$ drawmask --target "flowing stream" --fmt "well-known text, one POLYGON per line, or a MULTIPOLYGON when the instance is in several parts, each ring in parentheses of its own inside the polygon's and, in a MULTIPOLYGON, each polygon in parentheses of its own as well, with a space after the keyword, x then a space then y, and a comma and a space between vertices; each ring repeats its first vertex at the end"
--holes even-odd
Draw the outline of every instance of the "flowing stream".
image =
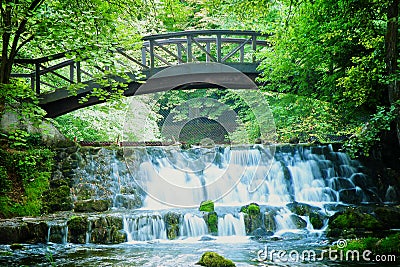
MULTIPOLYGON (((110 212, 123 219, 119 229, 126 234, 126 242, 112 245, 91 244, 94 221, 88 219, 85 244, 79 245, 67 242, 68 228, 65 221, 49 221, 46 244, 26 245, 26 249, 9 257, 1 257, 0 264, 14 266, 29 265, 46 266, 52 262, 59 266, 194 266, 204 251, 214 251, 232 260, 239 266, 260 266, 258 252, 268 246, 269 250, 289 249, 301 251, 313 249, 318 250, 328 242, 324 235, 329 216, 348 203, 357 204, 382 201, 364 173, 364 168, 358 161, 350 160, 346 154, 334 151, 332 146, 295 146, 267 147, 257 145, 248 147, 219 147, 182 150, 176 147, 126 148, 122 157, 112 150, 102 149, 107 158, 100 164, 98 157, 89 158, 86 169, 81 169, 75 187, 79 189, 80 183, 93 187, 97 182, 96 165, 107 165, 110 171, 102 185, 109 190, 113 205, 110 212), (197 209, 203 200, 214 200, 217 217, 217 232, 211 232, 204 213, 197 209), (137 190, 134 194, 125 188, 140 185, 143 207, 132 209, 129 200, 137 198, 137 190), (241 207, 255 202, 260 208, 260 216, 253 218, 241 211, 241 207), (320 223, 313 223, 316 215, 320 223)), ((301 261, 291 262, 290 266, 341 266, 341 262, 321 261, 301 261)), ((2 246, 2 250, 9 251, 9 246, 2 246)))

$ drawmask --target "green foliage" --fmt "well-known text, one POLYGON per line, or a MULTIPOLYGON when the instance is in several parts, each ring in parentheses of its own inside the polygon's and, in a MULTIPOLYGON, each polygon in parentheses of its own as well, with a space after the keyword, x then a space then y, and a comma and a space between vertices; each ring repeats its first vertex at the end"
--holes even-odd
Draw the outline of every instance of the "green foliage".
POLYGON ((4 217, 37 215, 41 214, 43 206, 42 195, 49 187, 49 180, 54 162, 53 161, 54 153, 47 149, 30 149, 25 151, 8 151, 0 150, 1 157, 0 166, 3 171, 2 179, 2 183, 8 186, 1 191, 0 198, 0 214, 4 217))
POLYGON ((34 126, 38 126, 42 122, 43 118, 46 114, 44 110, 37 106, 39 101, 36 95, 32 90, 23 80, 13 79, 10 84, 0 84, 0 99, 4 100, 4 104, 6 105, 6 111, 10 112, 14 112, 18 117, 20 123, 25 124, 30 123, 34 126))
POLYGON ((283 142, 289 142, 290 138, 297 137, 300 142, 309 142, 315 140, 322 142, 331 142, 328 136, 338 136, 347 135, 353 132, 355 127, 362 121, 365 113, 361 109, 356 112, 351 112, 340 108, 336 105, 332 103, 314 99, 309 97, 300 96, 292 94, 288 94, 265 92, 264 94, 270 106, 274 118, 277 133, 278 141, 283 142))
POLYGON ((62 134, 71 140, 75 138, 79 141, 108 141, 115 142, 118 138, 120 142, 123 140, 136 141, 147 141, 156 139, 157 129, 156 121, 158 120, 158 115, 151 110, 152 103, 147 103, 145 97, 138 96, 134 98, 123 98, 116 102, 112 101, 82 109, 60 116, 54 119, 55 124, 62 134), (128 131, 123 128, 130 124, 132 130, 128 131), (144 120, 147 124, 143 125, 144 120))
POLYGON ((380 81, 385 72, 384 65, 384 39, 385 29, 383 7, 386 2, 379 0, 354 1, 318 0, 316 1, 283 1, 283 5, 280 10, 281 24, 277 24, 273 31, 273 35, 268 38, 272 46, 265 49, 259 54, 262 59, 263 81, 267 82, 266 87, 270 90, 294 93, 318 98, 322 100, 329 100, 346 107, 372 106, 383 100, 385 85, 380 81))
POLYGON ((390 130, 391 122, 396 118, 398 111, 394 105, 392 105, 389 110, 384 107, 378 107, 376 113, 371 116, 367 123, 362 125, 357 128, 355 134, 351 139, 346 142, 344 146, 346 150, 350 155, 354 157, 362 155, 369 156, 370 150, 380 139, 381 132, 390 130))
POLYGON ((57 211, 64 211, 71 210, 73 206, 70 190, 70 187, 66 185, 62 185, 60 186, 55 188, 51 188, 43 193, 42 199, 43 201, 43 206, 42 210, 46 213, 51 213, 57 211))

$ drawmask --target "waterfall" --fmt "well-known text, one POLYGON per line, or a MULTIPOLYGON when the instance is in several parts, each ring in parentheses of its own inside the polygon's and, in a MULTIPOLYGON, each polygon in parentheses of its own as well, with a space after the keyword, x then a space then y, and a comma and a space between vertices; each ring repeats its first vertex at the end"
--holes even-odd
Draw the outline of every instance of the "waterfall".
MULTIPOLYGON (((253 147, 216 149, 210 152, 215 154, 215 161, 203 162, 201 156, 194 161, 185 161, 188 157, 185 151, 180 152, 175 149, 171 151, 166 148, 153 149, 149 155, 150 159, 140 164, 139 175, 144 186, 148 194, 145 198, 144 207, 150 209, 166 208, 166 205, 159 205, 160 202, 179 206, 179 203, 188 203, 188 206, 197 206, 203 199, 214 199, 221 205, 241 205, 245 203, 254 202, 267 205, 280 206, 293 201, 311 203, 347 202, 346 196, 353 191, 360 195, 360 201, 369 202, 369 197, 361 192, 366 190, 365 183, 366 177, 362 178, 362 173, 357 172, 360 165, 357 161, 350 160, 346 153, 334 152, 331 146, 323 146, 310 148, 296 147, 277 147, 273 158, 264 155, 271 155, 272 147, 253 146, 253 147), (160 181, 170 183, 177 187, 180 193, 175 190, 166 190, 165 184, 160 185, 160 181), (255 191, 248 190, 254 181, 261 181, 255 191), (348 194, 342 190, 350 190, 348 194), (213 186, 217 181, 219 186, 213 186), (163 149, 168 151, 163 154, 163 149), (354 174, 359 174, 355 179, 354 174)), ((205 152, 195 150, 192 154, 200 154, 205 152)))
POLYGON ((157 239, 167 239, 165 223, 160 214, 156 213, 152 214, 144 214, 137 217, 131 217, 123 216, 123 228, 127 235, 127 242, 136 241, 147 241, 157 239))
POLYGON ((235 235, 240 236, 244 236, 246 235, 244 219, 243 213, 239 213, 239 218, 235 218, 232 214, 227 214, 223 217, 218 218, 218 235, 221 236, 230 236, 235 235))
POLYGON ((288 210, 287 208, 284 208, 279 211, 278 211, 276 216, 275 217, 276 228, 277 232, 283 232, 297 229, 297 228, 292 218, 293 213, 288 210))
MULTIPOLYGON (((334 151, 332 146, 269 146, 255 145, 249 146, 180 149, 178 146, 170 147, 125 148, 122 152, 103 148, 90 152, 86 157, 87 164, 79 173, 81 178, 74 191, 79 198, 79 191, 95 193, 99 197, 110 196, 114 209, 124 209, 123 226, 128 241, 147 241, 157 239, 196 237, 210 234, 211 227, 198 211, 199 204, 204 200, 213 200, 217 208, 226 208, 217 212, 217 223, 214 216, 213 234, 220 236, 245 236, 249 218, 245 218, 245 214, 239 212, 241 206, 256 202, 262 209, 259 222, 264 220, 264 212, 268 213, 268 226, 258 225, 258 229, 276 232, 295 231, 301 229, 305 231, 314 230, 308 217, 311 211, 321 214, 321 224, 326 225, 327 217, 332 213, 328 208, 340 203, 355 204, 374 201, 377 195, 358 161, 352 160, 344 153, 334 151), (180 208, 176 222, 167 223, 162 216, 172 208, 180 208), (296 214, 295 208, 288 208, 291 203, 300 203, 309 207, 307 214, 296 214), (138 211, 137 203, 144 203, 138 211), (138 185, 143 194, 139 196, 138 185)), ((392 187, 388 187, 386 194, 382 199, 391 200, 397 195, 392 187)), ((91 239, 91 223, 89 219, 86 240, 88 244, 91 239)), ((49 228, 48 241, 52 235, 53 227, 49 228)))
POLYGON ((68 229, 67 222, 65 221, 48 221, 47 224, 48 228, 46 240, 47 243, 51 242, 55 243, 59 243, 66 244, 68 239, 68 229))
POLYGON ((203 218, 197 216, 190 213, 186 213, 184 216, 183 221, 180 227, 180 230, 181 236, 191 237, 195 237, 205 235, 209 232, 208 231, 207 225, 203 218))

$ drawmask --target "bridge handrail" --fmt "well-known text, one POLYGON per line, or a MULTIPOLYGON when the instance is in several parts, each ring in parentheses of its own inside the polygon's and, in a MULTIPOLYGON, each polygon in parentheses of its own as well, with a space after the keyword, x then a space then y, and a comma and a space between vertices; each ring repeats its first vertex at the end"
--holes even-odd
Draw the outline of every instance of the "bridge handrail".
POLYGON ((142 39, 143 41, 159 39, 163 39, 175 37, 179 37, 191 35, 243 35, 248 36, 252 35, 259 36, 264 36, 261 32, 248 30, 219 30, 216 29, 212 30, 194 30, 175 32, 158 34, 145 36, 142 39))

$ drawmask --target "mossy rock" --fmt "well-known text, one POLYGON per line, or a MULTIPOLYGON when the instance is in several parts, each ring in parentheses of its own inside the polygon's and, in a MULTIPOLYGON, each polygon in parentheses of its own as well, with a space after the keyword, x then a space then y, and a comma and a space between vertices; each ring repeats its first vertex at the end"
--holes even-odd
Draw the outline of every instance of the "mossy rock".
POLYGON ((180 219, 181 215, 177 213, 172 212, 168 212, 164 217, 164 220, 166 224, 167 236, 168 239, 173 240, 171 239, 175 239, 179 236, 179 232, 180 226, 179 228, 180 219))
POLYGON ((74 243, 83 244, 86 242, 86 235, 88 224, 88 218, 85 216, 73 216, 67 221, 68 231, 68 242, 74 243))
POLYGON ((291 217, 290 218, 295 225, 296 225, 297 229, 302 229, 306 228, 307 224, 307 222, 305 220, 298 216, 294 214, 293 214, 289 216, 291 217))
POLYGON ((398 228, 400 225, 400 208, 392 207, 379 207, 374 210, 375 214, 380 221, 384 224, 386 228, 390 229, 391 228, 398 228))
POLYGON ((260 213, 260 208, 258 204, 256 203, 251 203, 251 204, 244 206, 241 207, 240 212, 241 212, 251 215, 259 215, 260 213))
POLYGON ((246 230, 246 234, 253 234, 253 232, 257 229, 262 227, 262 216, 260 212, 260 208, 258 204, 254 203, 251 203, 251 204, 244 206, 241 207, 240 212, 244 213, 244 221, 246 230))
POLYGON ((25 248, 25 246, 21 244, 17 243, 13 243, 15 244, 11 244, 10 247, 11 250, 24 250, 25 248))
POLYGON ((84 200, 75 202, 74 205, 75 205, 74 210, 76 212, 100 212, 107 211, 111 205, 111 201, 108 199, 91 199, 87 200, 84 200))
POLYGON ((327 235, 333 237, 341 236, 343 237, 345 236, 354 237, 365 234, 365 232, 375 232, 384 229, 383 224, 372 215, 367 213, 362 212, 354 208, 349 208, 344 211, 339 212, 329 218, 329 222, 328 225, 329 227, 327 235))
POLYGON ((276 224, 275 220, 276 212, 270 211, 264 213, 264 226, 267 231, 272 231, 272 232, 276 231, 276 224))
POLYGON ((232 267, 236 266, 231 260, 227 259, 220 255, 215 252, 205 252, 198 263, 195 264, 208 267, 232 267))
POLYGON ((43 196, 44 201, 43 202, 43 208, 45 212, 54 213, 52 212, 61 211, 67 211, 72 210, 73 206, 70 190, 70 187, 66 185, 61 185, 61 186, 54 188, 52 188, 45 192, 43 196))
POLYGON ((308 216, 314 211, 316 211, 320 209, 316 207, 312 207, 311 205, 303 203, 294 202, 292 203, 287 204, 287 206, 289 210, 297 215, 302 216, 308 216))
POLYGON ((204 217, 203 217, 208 227, 209 233, 214 234, 214 235, 218 234, 218 216, 216 212, 210 212, 206 214, 205 213, 204 217))
POLYGON ((211 200, 205 200, 207 201, 202 201, 199 208, 200 211, 209 212, 213 212, 214 210, 214 202, 211 200))
POLYGON ((325 219, 323 215, 317 212, 312 212, 309 216, 310 223, 311 223, 314 229, 322 229, 324 225, 324 219, 325 219))

